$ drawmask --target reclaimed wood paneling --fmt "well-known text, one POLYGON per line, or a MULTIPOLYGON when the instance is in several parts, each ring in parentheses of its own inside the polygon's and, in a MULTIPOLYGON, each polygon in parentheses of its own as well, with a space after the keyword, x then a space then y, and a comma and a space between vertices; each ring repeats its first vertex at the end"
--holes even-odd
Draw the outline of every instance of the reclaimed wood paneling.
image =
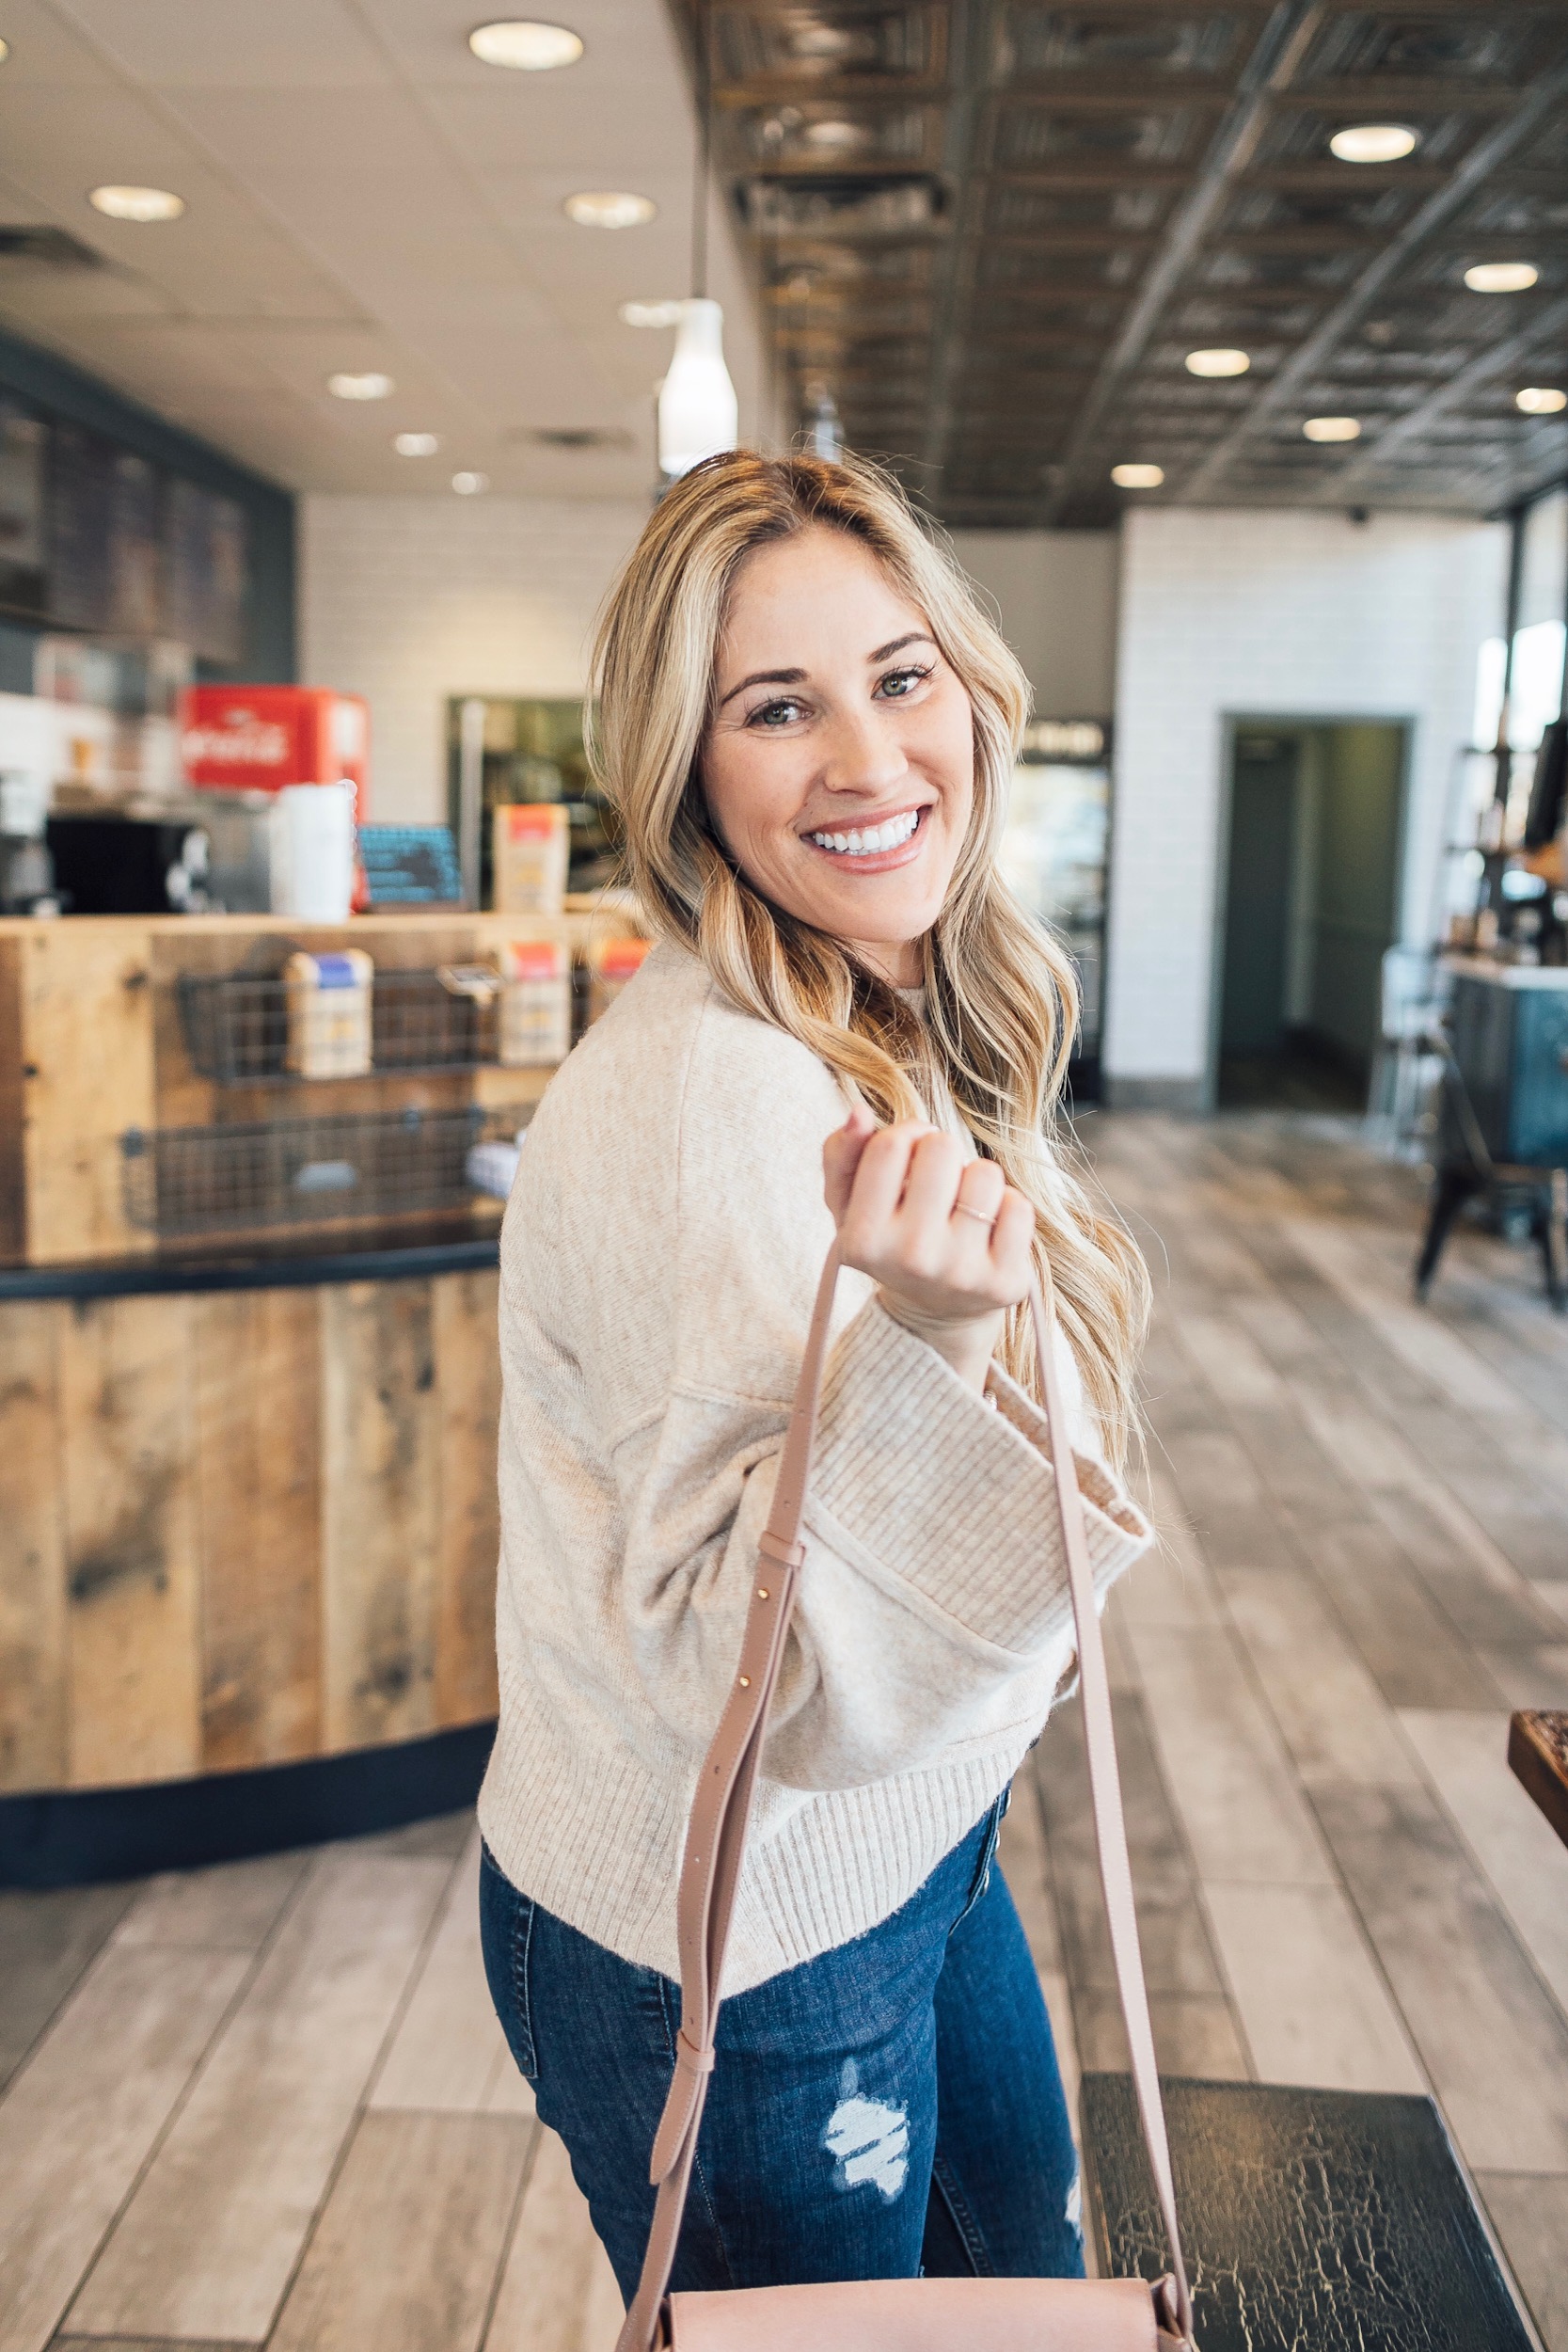
POLYGON ((325 1613, 325 1745, 331 1752, 416 1736, 434 1728, 439 1544, 441 1419, 434 1343, 430 1280, 338 1285, 323 1291, 323 1562, 325 1613))
POLYGON ((200 1757, 196 1449, 191 1300, 153 1295, 77 1303, 64 1311, 60 1327, 63 1471, 70 1657, 70 1780, 80 1787, 161 1779, 194 1772, 200 1757))
POLYGON ((254 1766, 314 1754, 319 1750, 322 1714, 320 1401, 321 1386, 321 1295, 305 1289, 215 1295, 195 1301, 202 1611, 201 1762, 209 1770, 254 1766))
POLYGON ((0 1791, 63 1784, 69 1768, 66 1694, 66 1614, 58 1384, 58 1330, 64 1311, 55 1302, 15 1302, 0 1309, 0 1791))
POLYGON ((0 1303, 0 1790, 113 1785, 283 1761, 483 1721, 495 1712, 494 1598, 499 1539, 495 1462, 499 1397, 495 1273, 483 1270, 410 1282, 115 1299, 0 1303))
POLYGON ((35 1264, 150 1252, 153 1236, 133 1225, 126 1213, 120 1139, 125 1131, 155 1123, 153 1026, 150 1015, 150 933, 125 919, 29 925, 23 942, 23 1019, 25 1167, 29 1258, 35 1264))
POLYGON ((433 1286, 434 1338, 439 1404, 440 1483, 438 1599, 435 1706, 436 1722, 443 1726, 469 1723, 495 1715, 498 1704, 495 1638, 495 1603, 499 1535, 496 1454, 501 1397, 498 1332, 499 1274, 486 1270, 440 1278, 433 1286))

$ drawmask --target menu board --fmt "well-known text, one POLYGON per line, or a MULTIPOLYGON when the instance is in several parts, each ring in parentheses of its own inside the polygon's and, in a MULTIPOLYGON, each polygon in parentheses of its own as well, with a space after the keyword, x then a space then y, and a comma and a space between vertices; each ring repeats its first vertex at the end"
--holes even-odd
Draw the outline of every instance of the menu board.
POLYGON ((45 429, 42 423, 11 402, 0 399, 0 609, 26 616, 40 616, 45 604, 45 429))
POLYGON ((248 552, 246 514, 239 502, 173 475, 104 436, 66 420, 38 416, 0 394, 0 613, 54 625, 62 630, 147 644, 161 639, 178 641, 205 661, 232 666, 244 658, 248 552))
POLYGON ((176 477, 168 483, 166 505, 166 633, 190 645, 198 658, 217 662, 236 662, 243 655, 246 546, 245 514, 236 502, 176 477))
POLYGON ((143 640, 159 635, 161 625, 160 476, 148 461, 127 451, 118 451, 113 462, 108 557, 110 624, 115 633, 143 640))
POLYGON ((114 448, 105 439, 75 424, 55 421, 49 436, 48 611, 50 618, 66 628, 103 632, 113 624, 109 554, 114 501, 114 448))

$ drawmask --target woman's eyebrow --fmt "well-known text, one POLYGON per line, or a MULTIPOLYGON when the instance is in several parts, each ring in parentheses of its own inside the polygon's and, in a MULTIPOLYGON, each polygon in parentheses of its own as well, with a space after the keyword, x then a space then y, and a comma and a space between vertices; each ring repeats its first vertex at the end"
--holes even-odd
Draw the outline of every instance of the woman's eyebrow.
POLYGON ((886 660, 898 651, 913 644, 927 643, 936 649, 936 641, 927 631, 916 630, 907 633, 872 652, 867 658, 868 664, 875 664, 886 660))
POLYGON ((797 685, 804 682, 807 675, 803 669, 793 668, 752 674, 742 679, 722 697, 718 707, 721 708, 736 695, 752 687, 763 684, 777 684, 797 685))

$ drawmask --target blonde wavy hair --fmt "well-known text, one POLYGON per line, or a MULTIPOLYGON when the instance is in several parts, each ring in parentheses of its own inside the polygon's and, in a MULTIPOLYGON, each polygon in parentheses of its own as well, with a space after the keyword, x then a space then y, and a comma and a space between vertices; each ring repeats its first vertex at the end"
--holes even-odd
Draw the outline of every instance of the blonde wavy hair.
MULTIPOLYGON (((706 461, 672 486, 655 511, 604 607, 593 656, 590 751, 596 779, 621 818, 630 881, 655 928, 699 955, 735 1005, 795 1036, 883 1121, 931 1115, 945 1085, 978 1147, 1036 1206, 1036 1252, 1053 1280, 1059 1315, 1112 1463, 1122 1466, 1137 1427, 1136 1368, 1149 1304, 1148 1275, 1136 1245, 1068 1165, 1058 1107, 1079 1008, 1074 970, 1059 946, 1013 898, 996 868, 1010 778, 1029 704, 1028 682, 949 550, 919 523, 896 484, 867 463, 735 452, 706 461), (772 904, 748 882, 710 824, 701 775, 720 639, 738 570, 752 550, 814 527, 839 531, 869 548, 892 584, 922 612, 973 706, 974 755, 974 813, 942 913, 926 944, 925 1018, 836 940, 772 904)), ((1003 1354, 1007 1368, 1033 1389, 1036 1377, 1022 1310, 1009 1315, 1003 1354)))

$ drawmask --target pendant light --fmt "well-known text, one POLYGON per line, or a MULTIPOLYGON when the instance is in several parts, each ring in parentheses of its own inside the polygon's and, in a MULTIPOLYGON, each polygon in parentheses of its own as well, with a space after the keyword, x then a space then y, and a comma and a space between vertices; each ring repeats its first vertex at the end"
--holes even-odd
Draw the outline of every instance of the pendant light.
POLYGON ((843 433, 841 421, 835 401, 826 385, 817 385, 812 393, 807 439, 812 454, 836 464, 843 455, 843 433))
POLYGON ((702 0, 697 22, 698 135, 692 222, 691 296, 681 304, 674 352, 657 399, 657 452, 660 469, 668 479, 677 478, 709 456, 737 446, 739 404, 722 355, 722 307, 706 294, 706 262, 711 138, 711 103, 708 8, 702 0))

